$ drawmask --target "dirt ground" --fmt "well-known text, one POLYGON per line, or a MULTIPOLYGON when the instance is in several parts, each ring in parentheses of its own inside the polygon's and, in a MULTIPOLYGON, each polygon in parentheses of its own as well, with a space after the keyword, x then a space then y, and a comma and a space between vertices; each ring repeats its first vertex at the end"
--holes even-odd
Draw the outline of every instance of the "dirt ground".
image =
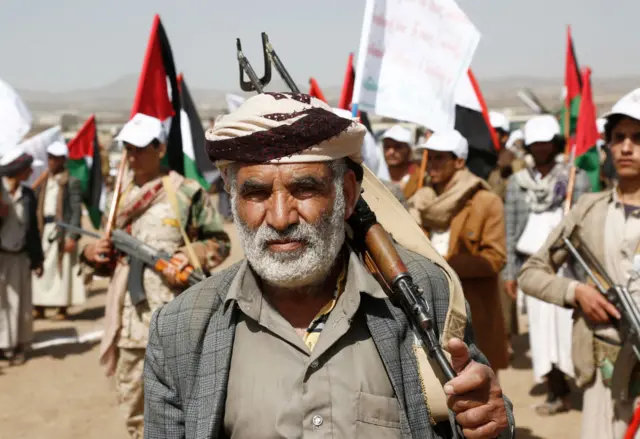
MULTIPOLYGON (((127 439, 122 415, 116 404, 112 380, 105 377, 98 363, 98 341, 61 345, 35 350, 27 363, 20 367, 9 367, 6 362, 0 361, 0 439, 82 438, 87 439, 127 439)), ((514 357, 511 368, 501 372, 499 377, 505 392, 514 403, 518 439, 578 439, 580 432, 580 415, 581 398, 578 392, 574 394, 574 409, 567 413, 550 418, 538 417, 531 407, 544 399, 544 388, 534 383, 528 351, 528 339, 525 333, 514 340, 514 357)), ((71 309, 71 319, 65 322, 39 321, 35 323, 35 343, 55 338, 75 336, 102 329, 106 280, 99 279, 94 281, 88 300, 84 306, 71 309)), ((229 265, 241 258, 236 234, 232 225, 226 225, 232 239, 232 255, 224 264, 229 265)))

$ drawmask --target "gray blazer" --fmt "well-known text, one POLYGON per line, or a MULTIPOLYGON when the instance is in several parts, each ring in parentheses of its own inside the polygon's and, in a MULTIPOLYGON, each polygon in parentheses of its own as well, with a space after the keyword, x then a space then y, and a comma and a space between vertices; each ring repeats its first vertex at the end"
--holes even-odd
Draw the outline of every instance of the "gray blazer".
MULTIPOLYGON (((209 439, 225 437, 223 422, 230 362, 234 340, 237 310, 234 305, 224 305, 225 296, 241 264, 236 264, 192 287, 168 304, 154 313, 151 323, 144 370, 145 408, 145 424, 144 435, 146 439, 209 439)), ((413 352, 413 335, 402 312, 387 300, 380 300, 363 294, 361 305, 370 332, 386 369, 400 405, 401 432, 403 438, 455 438, 450 423, 441 423, 434 427, 430 423, 413 352)), ((438 330, 442 329, 448 308, 449 294, 447 281, 442 271, 428 259, 399 247, 399 252, 418 286, 423 288, 427 302, 433 311, 438 330)), ((472 358, 486 364, 486 359, 475 345, 469 320, 465 334, 465 342, 469 345, 472 358)), ((499 437, 509 438, 514 427, 511 403, 506 400, 511 427, 499 437)))

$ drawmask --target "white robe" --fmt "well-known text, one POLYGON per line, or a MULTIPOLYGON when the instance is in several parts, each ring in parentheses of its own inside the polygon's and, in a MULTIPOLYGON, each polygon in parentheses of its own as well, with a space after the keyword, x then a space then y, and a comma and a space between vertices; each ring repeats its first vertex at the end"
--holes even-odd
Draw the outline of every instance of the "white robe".
MULTIPOLYGON (((57 241, 49 242, 49 237, 55 233, 56 226, 53 222, 44 225, 42 237, 42 246, 45 257, 44 264, 44 272, 42 278, 33 277, 32 281, 33 289, 33 306, 58 307, 76 306, 84 304, 86 300, 86 291, 82 275, 79 271, 78 258, 78 250, 71 253, 65 253, 62 259, 62 269, 59 270, 58 260, 59 254, 57 241)), ((56 178, 48 178, 43 211, 44 216, 56 216, 58 194, 60 187, 56 178)))
POLYGON ((14 198, 4 190, 4 186, 0 178, 0 189, 4 203, 11 204, 8 216, 4 218, 0 230, 0 244, 7 252, 0 251, 0 349, 14 349, 20 344, 29 344, 32 338, 31 277, 30 260, 28 254, 18 251, 24 246, 26 230, 27 214, 19 200, 22 195, 20 188, 16 193, 14 198))
MULTIPOLYGON (((574 377, 574 367, 571 354, 572 350, 572 344, 573 310, 542 301, 534 297, 525 296, 525 300, 528 318, 530 346, 535 381, 539 383, 544 381, 544 376, 548 374, 554 366, 570 377, 574 377)), ((539 249, 553 229, 561 222, 563 214, 562 209, 558 207, 555 211, 539 213, 531 213, 527 224, 517 244, 517 249, 522 253, 531 255, 539 249)), ((558 271, 558 275, 565 277, 570 277, 568 270, 564 266, 558 271)))

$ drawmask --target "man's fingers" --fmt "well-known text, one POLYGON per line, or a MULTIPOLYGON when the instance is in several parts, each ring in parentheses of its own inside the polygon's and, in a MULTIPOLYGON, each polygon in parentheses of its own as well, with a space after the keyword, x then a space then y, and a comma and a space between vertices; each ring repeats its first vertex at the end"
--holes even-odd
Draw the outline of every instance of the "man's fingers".
POLYGON ((448 407, 455 413, 461 413, 467 410, 473 409, 481 406, 487 403, 489 396, 487 392, 481 392, 475 391, 470 393, 459 396, 455 395, 449 397, 447 401, 448 407))
POLYGON ((460 426, 464 428, 477 428, 482 426, 490 422, 492 413, 493 407, 490 405, 485 404, 465 411, 456 415, 456 419, 460 426))
POLYGON ((602 299, 603 301, 602 306, 608 315, 612 316, 617 319, 620 319, 621 317, 619 312, 615 306, 607 300, 603 298, 602 299))
POLYGON ((497 437, 501 430, 498 424, 494 421, 491 421, 481 426, 473 428, 463 428, 463 434, 466 439, 480 439, 493 438, 497 437))
POLYGON ((468 365, 470 361, 470 357, 469 350, 466 344, 461 340, 457 338, 452 338, 448 344, 448 349, 451 356, 452 365, 456 373, 461 373, 464 368, 468 365))
POLYGON ((487 373, 484 369, 489 367, 476 363, 473 364, 458 375, 458 376, 447 383, 444 387, 445 393, 449 395, 461 395, 480 389, 486 388, 490 382, 490 379, 487 373))

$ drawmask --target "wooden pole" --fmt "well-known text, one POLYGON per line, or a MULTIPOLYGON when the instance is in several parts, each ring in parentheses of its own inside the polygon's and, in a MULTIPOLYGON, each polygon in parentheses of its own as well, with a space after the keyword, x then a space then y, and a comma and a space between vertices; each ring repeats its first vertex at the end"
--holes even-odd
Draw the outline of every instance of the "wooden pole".
POLYGON ((571 208, 576 176, 576 168, 575 164, 571 164, 569 174, 564 210, 564 214, 567 215, 571 208))
POLYGON ((570 137, 571 139, 570 128, 571 130, 570 123, 570 104, 566 104, 564 116, 564 126, 565 148, 564 154, 565 156, 565 162, 568 162, 570 158, 571 152, 570 137))
POLYGON ((422 188, 424 184, 425 175, 428 162, 428 151, 427 149, 423 149, 421 164, 419 172, 419 174, 418 189, 422 188))
POLYGON ((122 190, 122 186, 125 175, 127 160, 127 150, 123 149, 117 177, 115 184, 114 193, 106 226, 105 233, 105 238, 109 239, 110 238, 114 227, 116 214, 120 203, 120 199, 122 190))

